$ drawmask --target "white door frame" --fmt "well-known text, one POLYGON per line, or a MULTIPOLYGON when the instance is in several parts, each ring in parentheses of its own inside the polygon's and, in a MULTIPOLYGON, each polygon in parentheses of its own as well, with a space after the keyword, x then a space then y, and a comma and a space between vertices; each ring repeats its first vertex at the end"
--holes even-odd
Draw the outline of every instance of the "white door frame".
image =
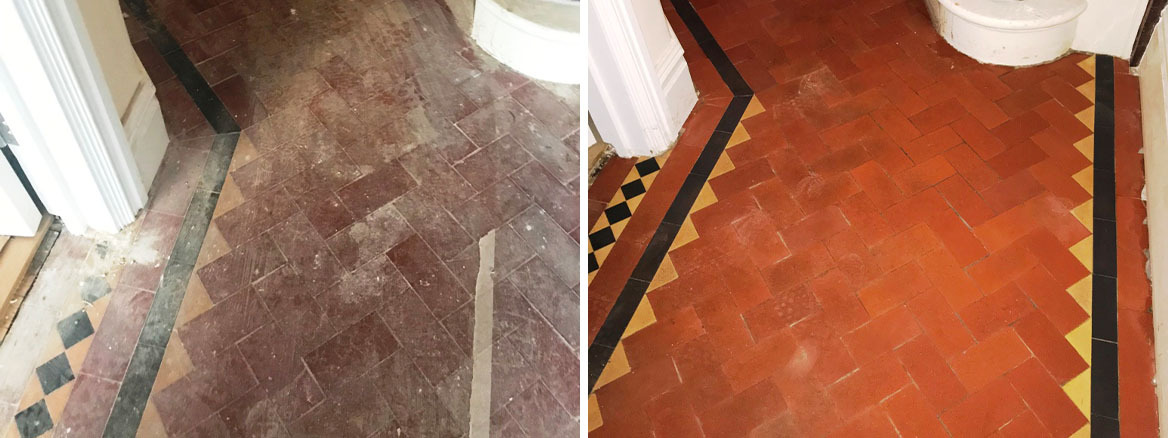
POLYGON ((92 230, 113 233, 134 221, 135 214, 145 205, 147 192, 132 156, 131 149, 76 2, 89 0, 0 0, 0 90, 0 109, 18 142, 12 149, 48 212, 59 216, 70 232, 83 233, 92 230))
POLYGON ((588 110, 604 142, 612 144, 617 154, 623 157, 657 155, 668 149, 675 141, 685 120, 697 102, 697 96, 680 43, 666 19, 659 3, 621 0, 593 0, 588 2, 588 67, 589 73, 588 110))

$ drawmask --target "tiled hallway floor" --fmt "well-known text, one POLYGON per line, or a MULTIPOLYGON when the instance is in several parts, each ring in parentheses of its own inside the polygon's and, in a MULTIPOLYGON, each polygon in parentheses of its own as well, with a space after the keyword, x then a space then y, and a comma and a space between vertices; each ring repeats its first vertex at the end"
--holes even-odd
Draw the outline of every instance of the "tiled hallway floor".
MULTIPOLYGON (((466 436, 468 432, 481 237, 494 235, 493 301, 489 409, 492 436, 574 436, 579 428, 578 249, 578 88, 536 83, 500 65, 462 36, 441 1, 248 1, 160 0, 149 5, 242 129, 210 223, 166 347, 143 350, 163 357, 136 433, 141 437, 223 436, 466 436)), ((107 339, 108 354, 90 354, 53 419, 55 436, 124 436, 121 424, 106 426, 113 406, 126 403, 122 381, 144 371, 128 363, 138 340, 158 328, 147 316, 164 262, 129 285, 124 278, 101 313, 119 317, 97 327, 94 344, 107 339)), ((172 142, 164 184, 186 187, 188 192, 153 199, 154 208, 179 221, 204 173, 207 154, 233 134, 216 134, 180 80, 186 72, 174 72, 138 22, 128 17, 131 38, 157 89, 172 142)), ((179 248, 198 248, 198 242, 179 242, 179 248)))
MULTIPOLYGON (((702 100, 646 193, 639 195, 631 218, 621 218, 618 237, 591 241, 600 261, 589 276, 589 343, 593 342, 614 305, 637 308, 589 397, 589 430, 596 437, 947 436, 1089 436, 1092 335, 1092 300, 1093 214, 1096 200, 1117 205, 1119 420, 1123 436, 1157 436, 1152 373, 1150 291, 1144 272, 1146 237, 1139 191, 1143 186, 1138 83, 1121 60, 1115 63, 1116 196, 1093 195, 1096 58, 1075 53, 1049 65, 1018 69, 981 65, 951 49, 932 29, 923 2, 903 0, 838 0, 826 2, 695 1, 693 6, 755 94, 639 303, 618 300, 647 245, 730 100, 725 86, 669 3, 663 5, 683 45, 702 100)), ((620 185, 636 180, 637 168, 630 163, 604 170, 590 189, 590 233, 611 231, 608 210, 627 198, 620 185)))

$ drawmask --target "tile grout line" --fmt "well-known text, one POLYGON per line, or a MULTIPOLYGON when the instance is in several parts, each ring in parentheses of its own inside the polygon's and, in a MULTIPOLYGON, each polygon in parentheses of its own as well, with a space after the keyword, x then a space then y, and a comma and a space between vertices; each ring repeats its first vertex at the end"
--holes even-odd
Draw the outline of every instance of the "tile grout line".
POLYGON ((1115 206, 1115 133, 1114 62, 1111 56, 1098 55, 1096 65, 1096 97, 1094 151, 1095 163, 1093 190, 1096 199, 1093 220, 1093 238, 1091 356, 1090 415, 1091 437, 1116 437, 1120 436, 1119 421, 1118 365, 1117 350, 1118 345, 1117 290, 1117 230, 1115 206))
POLYGON ((753 96, 753 92, 741 76, 688 0, 671 0, 675 10, 734 96, 728 105, 722 117, 678 191, 639 259, 637 264, 590 345, 588 351, 588 393, 592 392, 596 383, 645 294, 653 278, 709 176, 730 139, 730 135, 739 122, 753 96))
POLYGON ((125 5, 145 27, 151 44, 162 53, 168 65, 216 133, 205 163, 202 176, 184 216, 180 231, 171 252, 140 332, 133 352, 104 428, 103 437, 133 436, 137 432, 173 329, 200 251, 218 201, 241 130, 223 103, 213 92, 205 79, 159 20, 154 17, 143 0, 123 0, 125 5))

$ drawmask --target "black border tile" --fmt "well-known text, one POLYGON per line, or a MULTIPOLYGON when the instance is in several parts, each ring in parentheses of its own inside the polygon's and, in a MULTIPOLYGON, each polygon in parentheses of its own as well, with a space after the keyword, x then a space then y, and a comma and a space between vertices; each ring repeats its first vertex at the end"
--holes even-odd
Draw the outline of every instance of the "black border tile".
POLYGON ((588 349, 588 389, 591 393, 639 304, 680 228, 721 155, 753 96, 753 92, 716 41, 688 0, 671 0, 676 11, 707 57, 714 65, 723 80, 735 96, 728 105, 718 124, 686 178, 641 256, 636 267, 609 312, 588 349))
POLYGON ((1114 60, 1109 56, 1099 54, 1096 58, 1096 79, 1094 161, 1093 276, 1092 285, 1091 416, 1091 437, 1119 437, 1119 410, 1117 340, 1117 253, 1115 203, 1115 143, 1114 60))

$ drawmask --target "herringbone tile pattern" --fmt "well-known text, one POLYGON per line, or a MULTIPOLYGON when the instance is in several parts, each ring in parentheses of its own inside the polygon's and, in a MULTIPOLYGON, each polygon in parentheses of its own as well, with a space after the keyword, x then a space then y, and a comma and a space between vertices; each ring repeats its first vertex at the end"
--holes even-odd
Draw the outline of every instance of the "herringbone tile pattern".
MULTIPOLYGON (((727 149, 674 244, 590 400, 590 428, 594 436, 1075 436, 1088 434, 1092 177, 1094 58, 1075 54, 1045 66, 1017 69, 980 65, 956 52, 935 33, 920 2, 839 0, 826 2, 707 1, 694 4, 766 110, 740 122, 747 138, 727 149)), ((697 49, 670 13, 687 52, 697 49)))

